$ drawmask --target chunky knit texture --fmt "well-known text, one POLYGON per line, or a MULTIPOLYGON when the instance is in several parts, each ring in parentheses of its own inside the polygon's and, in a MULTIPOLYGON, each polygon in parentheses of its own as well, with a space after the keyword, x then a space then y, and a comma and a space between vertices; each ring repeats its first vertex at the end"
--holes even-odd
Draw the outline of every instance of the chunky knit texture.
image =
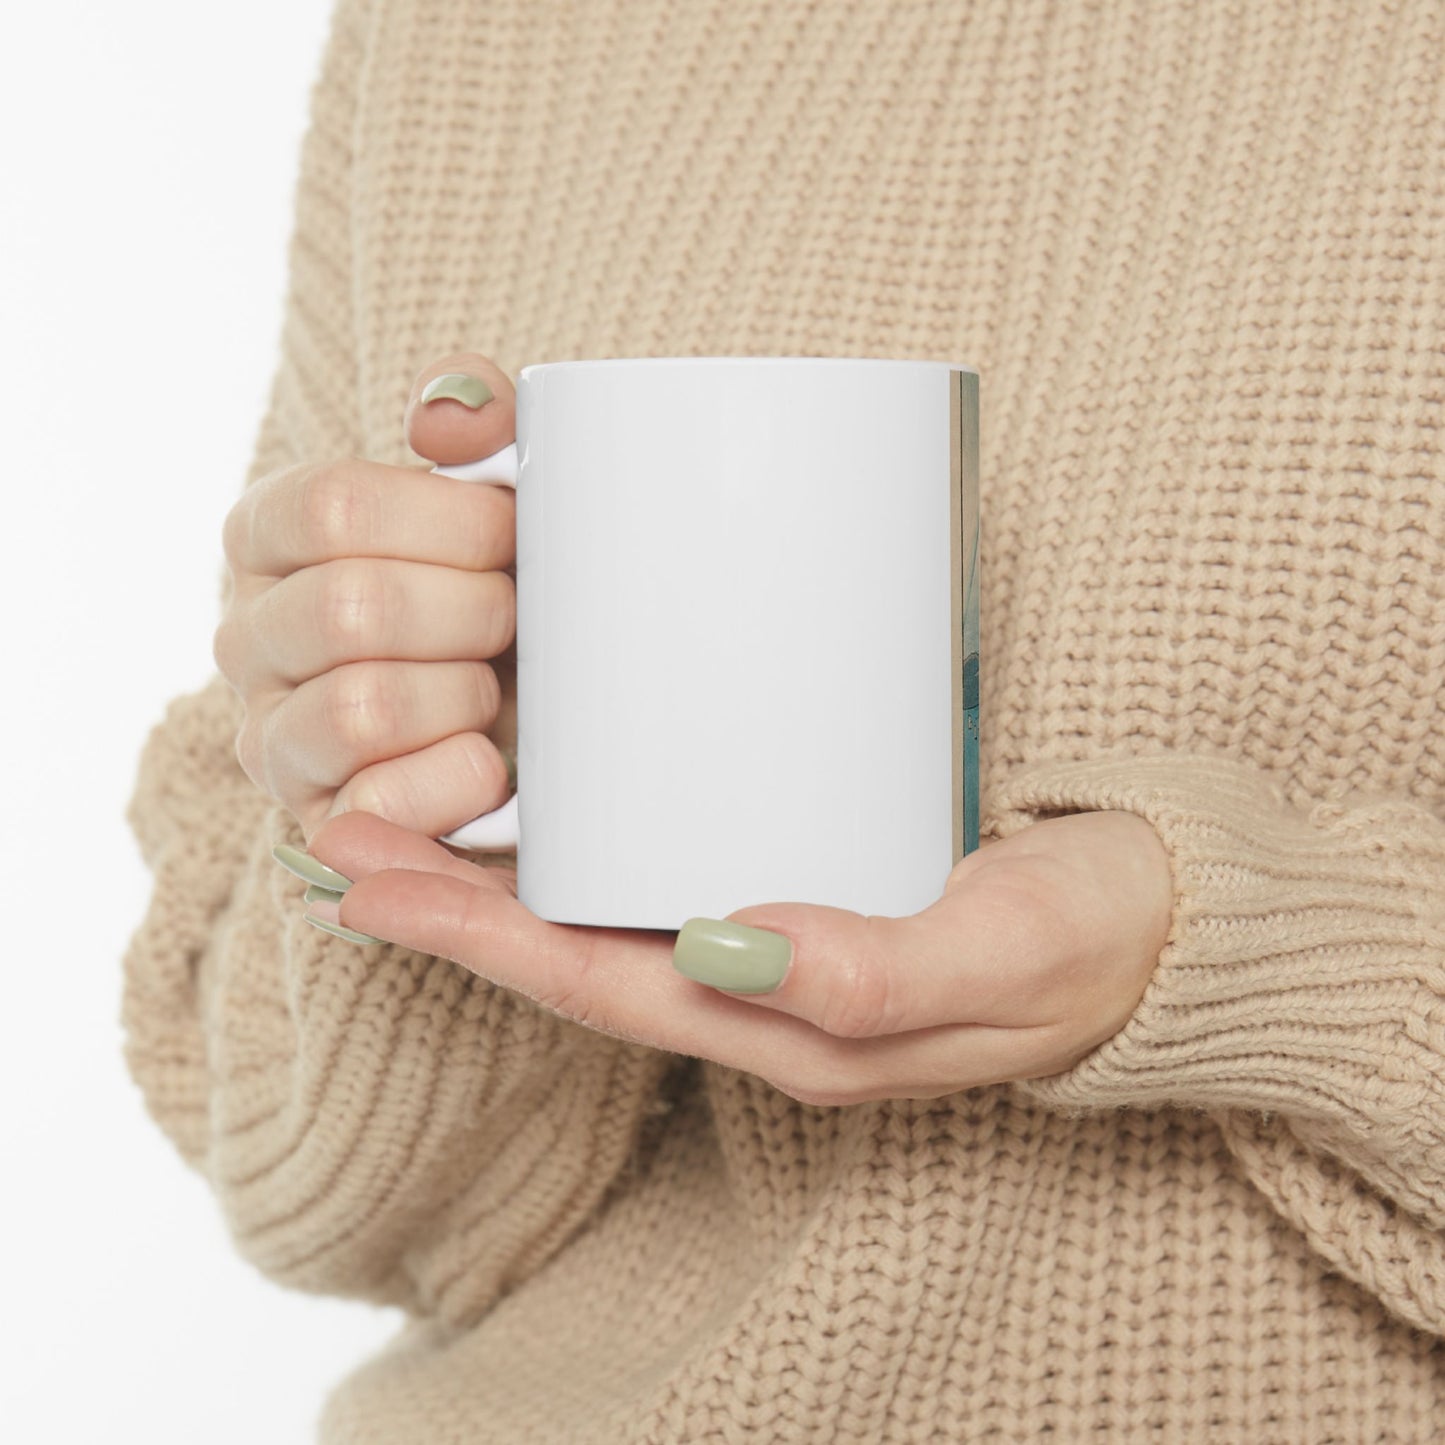
POLYGON ((920 1101, 805 1107, 749 1074, 632 1045, 567 1022, 453 964, 393 947, 362 950, 302 924, 300 886, 269 854, 301 832, 240 773, 233 751, 240 708, 223 679, 172 703, 146 745, 129 816, 156 883, 125 960, 127 1059, 156 1121, 212 1186, 243 1256, 288 1286, 401 1305, 411 1319, 393 1345, 334 1389, 320 1438, 355 1445, 513 1442, 1435 1441, 1445 1429, 1445 190, 1445 10, 1434 0, 1227 3, 852 0, 340 0, 304 146, 280 364, 246 483, 281 465, 349 454, 415 466, 399 424, 414 372, 442 352, 475 347, 507 368, 564 357, 754 353, 969 358, 982 374, 984 832, 997 838, 1064 811, 1125 808, 1150 820, 1169 849, 1177 897, 1170 940, 1132 1020, 1066 1074, 920 1101))

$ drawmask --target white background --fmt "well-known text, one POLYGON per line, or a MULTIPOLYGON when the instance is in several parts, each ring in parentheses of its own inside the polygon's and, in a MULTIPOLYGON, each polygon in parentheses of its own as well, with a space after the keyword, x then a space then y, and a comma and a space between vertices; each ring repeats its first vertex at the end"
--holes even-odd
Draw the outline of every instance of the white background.
POLYGON ((326 1389, 396 1329, 398 1313, 283 1291, 235 1254, 211 1196, 150 1120, 123 1066, 119 1023, 121 956, 146 907, 150 880, 122 817, 140 747, 169 698, 208 679, 221 578, 220 524, 240 489, 276 360, 299 146, 330 13, 330 0, 254 0, 228 5, 179 0, 48 0, 0 7, 0 398, 5 464, 0 486, 3 797, 0 874, 4 934, 0 1064, 4 1135, 0 1227, 5 1252, 0 1438, 26 1445, 308 1443, 326 1389))

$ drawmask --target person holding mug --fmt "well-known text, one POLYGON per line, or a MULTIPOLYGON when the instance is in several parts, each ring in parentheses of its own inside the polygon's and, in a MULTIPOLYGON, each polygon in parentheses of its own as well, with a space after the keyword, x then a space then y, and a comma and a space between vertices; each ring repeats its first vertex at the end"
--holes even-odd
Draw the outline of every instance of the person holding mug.
MULTIPOLYGON (((1260 7, 1246 28, 1195 7, 825 4, 470 7, 461 0, 338 0, 304 154, 281 361, 246 483, 226 522, 215 679, 170 706, 146 745, 129 814, 156 884, 125 961, 126 1059, 158 1123, 215 1190, 239 1250, 285 1285, 399 1306, 407 1322, 392 1346, 334 1388, 317 1429, 323 1442, 1430 1440, 1445 1403, 1445 580, 1440 326, 1438 103, 1439 10, 1423 3, 1260 7), (836 504, 767 529, 712 514, 771 560, 736 577, 752 650, 717 676, 720 709, 775 659, 813 590, 787 591, 811 538, 911 536, 917 572, 850 554, 816 619, 829 641, 859 631, 855 657, 787 653, 830 704, 814 756, 780 719, 778 751, 801 777, 825 757, 815 809, 758 807, 796 781, 782 765, 764 787, 714 746, 665 769, 668 829, 632 829, 655 785, 648 760, 698 714, 697 690, 666 730, 624 690, 529 713, 522 677, 567 679, 550 613, 551 493, 558 437, 584 456, 613 446, 608 414, 555 433, 517 410, 531 366, 690 358, 910 360, 958 377, 960 356, 978 364, 980 548, 977 847, 950 834, 964 670, 933 650, 943 724, 921 718, 902 623, 871 637, 867 600, 950 641, 947 485, 928 533, 901 459, 838 478, 836 504), (867 849, 877 872, 915 848, 933 892, 916 907, 872 906, 866 870, 835 872, 837 896, 730 896, 760 858, 779 871, 867 849), (613 879, 585 907, 529 906, 518 878, 580 827, 597 828, 563 882, 613 879), (555 776, 596 732, 661 740, 614 775, 590 761, 577 816, 555 776), (654 914, 648 866, 678 865, 654 914)), ((625 467, 586 555, 630 555, 625 467)), ((600 626, 586 657, 631 679, 628 635, 600 626)), ((632 568, 585 592, 601 619, 643 585, 632 568)), ((750 419, 721 403, 717 424, 690 413, 699 455, 750 419)), ((766 766, 768 692, 748 700, 746 758, 766 766)), ((706 549, 681 585, 734 586, 706 549)), ((728 465, 743 487, 773 454, 750 444, 728 465)), ((867 437, 867 399, 849 394, 834 421, 867 437)), ((931 426, 885 425, 905 458, 931 426)))

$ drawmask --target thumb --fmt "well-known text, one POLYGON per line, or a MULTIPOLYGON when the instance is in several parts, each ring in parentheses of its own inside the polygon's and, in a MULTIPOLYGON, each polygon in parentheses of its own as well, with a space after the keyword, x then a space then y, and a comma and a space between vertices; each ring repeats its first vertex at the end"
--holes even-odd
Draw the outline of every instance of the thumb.
POLYGON ((693 918, 684 923, 675 946, 674 967, 697 981, 730 992, 741 988, 745 1001, 796 1016, 837 1037, 866 1038, 949 1022, 948 1007, 955 1001, 950 969, 959 946, 931 917, 931 930, 916 917, 871 916, 833 906, 776 902, 735 910, 722 919, 693 918), (751 975, 763 975, 767 964, 774 966, 763 988, 751 975))
MULTIPOLYGON (((1031 982, 1040 965, 1034 954, 1035 931, 1013 912, 1011 894, 995 894, 975 881, 956 887, 915 915, 867 915, 826 905, 768 903, 735 910, 723 920, 690 919, 679 934, 679 951, 689 950, 707 967, 718 957, 734 967, 754 951, 771 951, 766 932, 780 935, 792 945, 789 965, 777 987, 739 995, 748 1003, 794 1015, 839 1038, 866 1039, 961 1022, 1013 1027, 1030 1021, 1031 982)), ((691 965, 691 955, 674 956, 674 966, 696 980, 729 990, 736 986, 691 965)))
POLYGON ((450 465, 487 458, 515 440, 515 388, 509 377, 492 361, 476 352, 461 352, 448 355, 422 369, 414 381, 405 412, 404 425, 407 443, 413 452, 437 464, 450 465))

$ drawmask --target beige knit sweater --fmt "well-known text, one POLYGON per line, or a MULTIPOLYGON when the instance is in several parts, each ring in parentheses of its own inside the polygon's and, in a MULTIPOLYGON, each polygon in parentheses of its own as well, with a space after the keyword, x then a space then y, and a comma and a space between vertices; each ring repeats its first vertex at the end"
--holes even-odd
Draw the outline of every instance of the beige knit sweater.
POLYGON ((280 365, 246 482, 293 461, 348 453, 411 466, 400 417, 415 370, 441 353, 475 347, 506 367, 566 357, 755 353, 970 358, 983 375, 983 830, 996 838, 1072 809, 1127 808, 1155 825, 1173 861, 1176 915, 1154 978, 1127 1027, 1064 1075, 921 1100, 805 1107, 749 1074, 601 1036, 444 961, 393 947, 363 950, 303 924, 299 882, 272 862, 271 845, 303 836, 237 767, 238 703, 223 680, 173 701, 146 744, 129 816, 156 883, 125 960, 126 1057, 155 1120, 211 1186, 243 1256, 290 1287, 401 1305, 411 1323, 330 1395, 319 1438, 351 1445, 482 1445, 486 1442, 1437 1441, 1445 1434, 1445 846, 1445 9, 1435 0, 1226 3, 836 0, 340 0, 304 146, 280 365))

